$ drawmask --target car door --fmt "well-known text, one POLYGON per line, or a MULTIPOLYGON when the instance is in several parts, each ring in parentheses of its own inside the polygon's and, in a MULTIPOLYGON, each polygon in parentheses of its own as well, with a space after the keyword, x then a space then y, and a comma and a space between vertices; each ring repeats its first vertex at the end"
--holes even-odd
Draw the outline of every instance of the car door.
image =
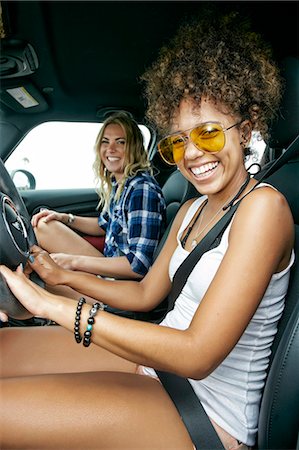
POLYGON ((100 213, 97 208, 99 199, 96 189, 94 174, 92 167, 95 156, 93 147, 96 137, 101 125, 97 123, 89 123, 47 122, 32 129, 16 147, 6 161, 5 165, 19 191, 27 209, 30 217, 44 208, 77 215, 90 216, 96 216, 100 213))

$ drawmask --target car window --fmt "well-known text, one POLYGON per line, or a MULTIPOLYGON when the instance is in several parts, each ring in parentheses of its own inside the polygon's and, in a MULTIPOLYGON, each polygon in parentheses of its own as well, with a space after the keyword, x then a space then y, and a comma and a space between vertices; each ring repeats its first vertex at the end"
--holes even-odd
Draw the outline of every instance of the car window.
POLYGON ((266 162, 266 143, 261 137, 260 133, 253 131, 251 139, 249 146, 250 150, 250 154, 246 157, 245 164, 246 169, 252 174, 256 174, 260 169, 266 162))
MULTIPOLYGON (((97 123, 67 122, 48 122, 37 126, 28 133, 6 161, 5 165, 17 187, 22 190, 35 189, 51 189, 90 188, 95 186, 94 177, 92 166, 94 159, 94 142, 102 124, 97 123)), ((144 137, 145 148, 147 149, 150 139, 150 131, 143 125, 139 125, 144 137)))

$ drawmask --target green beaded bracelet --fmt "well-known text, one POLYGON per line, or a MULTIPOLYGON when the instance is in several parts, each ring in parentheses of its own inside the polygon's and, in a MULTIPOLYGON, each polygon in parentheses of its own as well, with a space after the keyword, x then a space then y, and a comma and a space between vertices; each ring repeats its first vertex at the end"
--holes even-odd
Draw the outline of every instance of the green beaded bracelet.
POLYGON ((96 315, 99 310, 103 310, 105 305, 101 302, 95 302, 89 312, 89 317, 87 321, 87 327, 85 333, 84 332, 83 345, 84 347, 88 347, 90 345, 91 341, 92 330, 96 315))

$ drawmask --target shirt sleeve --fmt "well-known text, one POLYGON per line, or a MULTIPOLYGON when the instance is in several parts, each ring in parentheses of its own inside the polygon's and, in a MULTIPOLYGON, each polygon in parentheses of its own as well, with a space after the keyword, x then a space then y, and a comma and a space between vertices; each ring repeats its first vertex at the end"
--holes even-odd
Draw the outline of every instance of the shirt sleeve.
POLYGON ((109 219, 109 215, 108 211, 105 211, 101 213, 98 218, 98 223, 99 227, 106 231, 109 219))
POLYGON ((154 252, 158 244, 164 230, 165 222, 165 202, 161 191, 157 188, 149 183, 140 183, 135 185, 129 199, 128 208, 128 240, 129 252, 126 256, 129 261, 133 271, 142 275, 146 274, 153 262, 153 258, 154 252))

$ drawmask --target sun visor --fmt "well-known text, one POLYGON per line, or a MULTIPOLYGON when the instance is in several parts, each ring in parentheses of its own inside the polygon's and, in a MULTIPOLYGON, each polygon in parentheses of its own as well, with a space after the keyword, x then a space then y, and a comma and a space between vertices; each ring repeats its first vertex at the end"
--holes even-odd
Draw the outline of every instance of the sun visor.
POLYGON ((32 83, 29 78, 39 67, 38 57, 32 45, 23 41, 14 39, 5 39, 1 39, 0 76, 0 101, 9 108, 20 113, 38 113, 48 109, 47 103, 39 91, 32 83))
POLYGON ((15 80, 14 84, 11 82, 7 84, 1 83, 0 95, 0 99, 1 103, 5 105, 9 108, 19 113, 24 113, 28 114, 33 113, 38 113, 44 111, 48 109, 48 105, 44 98, 40 93, 36 87, 29 81, 23 82, 19 80, 15 80))

